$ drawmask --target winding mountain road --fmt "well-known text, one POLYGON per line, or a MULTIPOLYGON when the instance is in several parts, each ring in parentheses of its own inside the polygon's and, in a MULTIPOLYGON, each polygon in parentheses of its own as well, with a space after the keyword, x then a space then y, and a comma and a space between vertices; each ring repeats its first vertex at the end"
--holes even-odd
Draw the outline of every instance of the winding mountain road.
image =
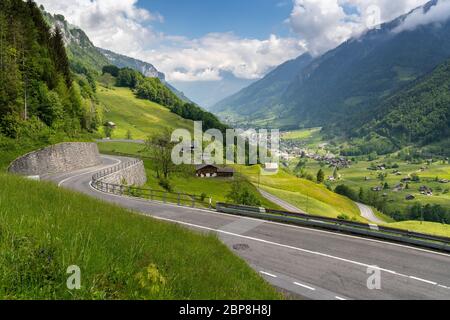
POLYGON ((246 261, 271 284, 300 298, 336 300, 359 299, 375 300, 382 299, 450 299, 450 255, 406 246, 329 232, 235 216, 199 209, 195 209, 102 193, 91 187, 90 183, 93 173, 130 159, 113 156, 104 156, 102 165, 96 167, 63 174, 48 176, 44 178, 53 181, 62 187, 69 188, 141 213, 153 218, 181 225, 201 232, 214 233, 234 252, 246 261), (369 290, 367 284, 373 266, 381 275, 381 290, 369 290))

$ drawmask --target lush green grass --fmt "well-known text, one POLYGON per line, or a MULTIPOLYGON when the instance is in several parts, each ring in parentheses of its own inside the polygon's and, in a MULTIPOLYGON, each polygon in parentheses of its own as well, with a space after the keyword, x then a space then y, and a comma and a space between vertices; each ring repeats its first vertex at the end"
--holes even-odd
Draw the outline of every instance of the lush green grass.
POLYGON ((298 178, 281 169, 278 174, 266 176, 262 175, 258 176, 259 166, 251 167, 240 167, 240 171, 255 185, 260 184, 261 188, 311 214, 336 218, 340 215, 344 214, 357 221, 365 221, 361 216, 358 207, 350 200, 334 193, 328 190, 325 186, 306 180, 298 178))
POLYGON ((107 88, 99 85, 98 94, 99 101, 105 106, 104 115, 105 121, 112 121, 118 126, 113 132, 112 138, 121 139, 127 138, 127 131, 130 130, 133 139, 146 139, 150 136, 165 129, 173 130, 179 128, 184 129, 193 130, 193 122, 182 118, 175 114, 170 112, 169 109, 155 103, 145 100, 135 98, 133 92, 127 88, 107 88))
POLYGON ((423 222, 423 223, 416 221, 408 221, 402 222, 391 223, 387 225, 389 227, 418 232, 439 236, 450 237, 450 225, 436 223, 428 222, 423 222))
MULTIPOLYGON (((226 196, 231 190, 233 179, 229 178, 200 178, 195 176, 195 172, 193 167, 183 168, 182 172, 173 173, 169 179, 173 187, 173 192, 198 195, 206 194, 205 206, 209 204, 209 197, 212 197, 212 204, 214 205, 218 202, 229 202, 226 196)), ((127 154, 131 156, 140 156, 145 157, 145 153, 144 146, 140 144, 127 143, 123 142, 98 142, 99 149, 102 153, 117 154, 127 154)), ((144 162, 148 179, 147 186, 154 190, 165 191, 160 185, 155 172, 152 168, 151 161, 145 160, 144 162)), ((246 179, 242 179, 241 183, 249 189, 251 193, 257 197, 263 207, 275 209, 281 209, 278 205, 274 204, 261 196, 253 184, 249 183, 246 179)), ((240 175, 235 178, 240 178, 240 175)))
POLYGON ((0 298, 5 299, 279 299, 280 295, 242 261, 234 255, 214 235, 201 235, 178 226, 157 221, 93 199, 89 197, 60 189, 49 183, 35 182, 12 176, 0 174, 0 274, 0 298), (81 268, 81 290, 70 291, 66 288, 67 266, 76 265, 81 268))

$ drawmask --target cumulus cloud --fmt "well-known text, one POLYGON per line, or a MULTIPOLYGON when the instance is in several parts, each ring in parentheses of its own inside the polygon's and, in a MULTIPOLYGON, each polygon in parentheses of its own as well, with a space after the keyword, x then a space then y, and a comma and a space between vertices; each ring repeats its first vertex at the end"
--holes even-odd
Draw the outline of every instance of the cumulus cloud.
POLYGON ((280 38, 273 35, 267 40, 245 39, 240 38, 230 33, 216 33, 207 35, 199 39, 180 41, 181 47, 173 46, 161 46, 158 50, 144 51, 139 54, 140 58, 150 61, 166 72, 169 79, 173 81, 208 81, 221 79, 221 71, 227 71, 233 73, 236 77, 246 79, 254 79, 261 78, 269 69, 297 56, 305 51, 302 42, 292 38, 280 38))
POLYGON ((312 54, 320 54, 335 47, 350 38, 358 35, 365 30, 379 26, 381 23, 389 21, 399 16, 408 12, 417 7, 426 3, 426 0, 314 0, 293 0, 294 5, 290 16, 287 21, 293 31, 304 41, 307 48, 312 54), (351 8, 352 10, 345 9, 351 8))
POLYGON ((156 32, 151 26, 151 22, 164 20, 161 15, 139 8, 136 0, 74 0, 70 1, 48 0, 38 0, 38 4, 43 4, 49 12, 64 14, 69 22, 82 28, 97 46, 152 63, 161 71, 165 73, 169 81, 202 81, 221 80, 221 71, 229 71, 239 78, 250 79, 260 78, 270 69, 303 53, 305 49, 301 41, 293 38, 279 38, 273 35, 264 40, 239 38, 231 33, 215 34, 208 34, 201 38, 195 39, 189 39, 184 37, 168 35, 156 32))
POLYGON ((139 8, 137 5, 138 0, 73 0, 69 1, 49 0, 37 0, 37 4, 42 4, 48 12, 63 14, 70 23, 80 27, 87 33, 95 45, 121 53, 126 54, 133 54, 141 50, 144 44, 148 45, 159 40, 161 35, 156 32, 146 25, 154 21, 163 22, 163 17, 158 13, 153 13, 147 10, 139 8))
POLYGON ((450 19, 450 0, 440 0, 437 5, 432 7, 426 12, 422 9, 418 9, 416 10, 404 20, 402 24, 393 31, 398 33, 405 31, 413 30, 418 27, 423 25, 427 25, 433 23, 437 24, 442 23, 450 19))

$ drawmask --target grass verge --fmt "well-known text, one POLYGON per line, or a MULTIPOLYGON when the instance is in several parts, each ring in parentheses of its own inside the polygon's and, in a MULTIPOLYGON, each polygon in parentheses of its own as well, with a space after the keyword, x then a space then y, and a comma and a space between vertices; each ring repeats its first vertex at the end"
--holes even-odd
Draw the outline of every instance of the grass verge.
POLYGON ((0 174, 0 272, 0 299, 280 299, 280 295, 243 261, 234 255, 213 235, 201 235, 177 226, 157 221, 83 195, 60 189, 50 183, 36 182, 5 174, 0 174), (67 275, 66 270, 71 264, 81 267, 81 290, 69 291, 66 286, 67 275))

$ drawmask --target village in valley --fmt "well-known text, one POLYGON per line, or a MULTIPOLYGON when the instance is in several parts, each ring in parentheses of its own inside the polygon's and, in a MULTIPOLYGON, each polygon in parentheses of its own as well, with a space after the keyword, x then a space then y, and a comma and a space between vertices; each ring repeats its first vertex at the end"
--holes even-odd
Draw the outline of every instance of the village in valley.
POLYGON ((381 156, 372 156, 346 157, 338 155, 340 146, 331 145, 320 138, 320 129, 306 129, 293 132, 286 132, 281 135, 281 143, 280 160, 285 168, 298 176, 314 178, 319 170, 323 170, 325 174, 325 185, 332 189, 339 185, 347 185, 356 192, 361 189, 365 189, 384 199, 391 209, 396 208, 405 209, 416 201, 424 205, 428 204, 438 204, 444 207, 450 207, 450 170, 449 159, 417 159, 407 160, 403 159, 397 154, 392 154, 381 156))

